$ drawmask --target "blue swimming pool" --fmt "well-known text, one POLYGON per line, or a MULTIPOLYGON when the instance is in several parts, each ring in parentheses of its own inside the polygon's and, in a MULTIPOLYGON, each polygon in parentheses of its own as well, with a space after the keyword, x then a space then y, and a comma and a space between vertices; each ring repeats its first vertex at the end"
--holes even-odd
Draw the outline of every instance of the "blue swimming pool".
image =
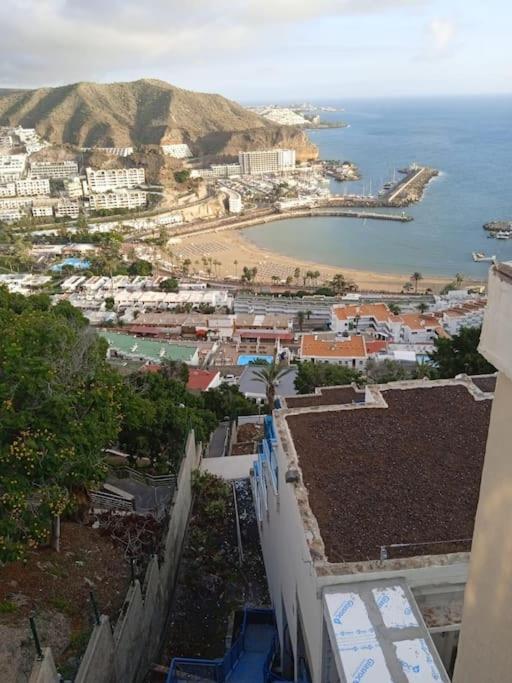
POLYGON ((270 364, 273 360, 273 356, 269 355, 259 355, 243 354, 238 357, 237 365, 244 366, 249 364, 252 362, 259 360, 263 360, 270 364))

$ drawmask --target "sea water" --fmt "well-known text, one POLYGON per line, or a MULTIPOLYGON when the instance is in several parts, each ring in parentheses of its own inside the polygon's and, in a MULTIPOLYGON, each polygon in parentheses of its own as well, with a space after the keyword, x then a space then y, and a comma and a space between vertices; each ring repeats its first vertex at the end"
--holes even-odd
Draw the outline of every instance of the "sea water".
POLYGON ((508 96, 335 101, 321 103, 345 108, 343 112, 322 113, 322 118, 333 121, 343 119, 349 127, 309 131, 309 137, 319 147, 321 159, 351 160, 359 166, 363 180, 349 183, 331 183, 335 193, 371 191, 375 195, 385 182, 392 182, 394 171, 414 163, 436 167, 441 174, 427 186, 423 200, 405 209, 415 220, 407 223, 327 217, 289 220, 245 230, 244 235, 258 245, 292 257, 343 267, 408 275, 416 270, 426 275, 452 276, 459 271, 473 278, 485 278, 489 264, 472 262, 471 251, 482 251, 501 260, 512 260, 512 241, 490 239, 481 226, 489 220, 512 220, 512 97, 508 96))

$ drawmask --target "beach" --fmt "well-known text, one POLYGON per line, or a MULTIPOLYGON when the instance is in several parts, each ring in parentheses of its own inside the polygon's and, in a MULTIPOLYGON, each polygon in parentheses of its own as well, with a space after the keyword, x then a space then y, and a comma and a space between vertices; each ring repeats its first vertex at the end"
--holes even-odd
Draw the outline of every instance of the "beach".
MULTIPOLYGON (((410 281, 410 275, 404 275, 388 273, 378 273, 344 267, 337 267, 307 260, 292 258, 258 246, 246 238, 242 230, 225 230, 217 232, 211 232, 174 238, 169 246, 175 257, 181 261, 188 259, 192 262, 191 271, 206 274, 206 268, 210 267, 214 276, 235 279, 241 275, 244 266, 257 268, 256 282, 272 282, 273 275, 282 280, 294 275, 295 269, 299 268, 301 272, 300 285, 303 281, 302 278, 307 271, 318 271, 320 275, 317 280, 318 286, 332 279, 335 274, 341 273, 348 279, 356 283, 361 290, 377 290, 399 292, 405 283, 410 281), (212 265, 204 265, 203 258, 212 259, 212 265)), ((447 277, 435 276, 427 276, 419 282, 418 290, 429 288, 438 291, 451 280, 447 277)), ((268 225, 267 230, 275 229, 272 225, 268 225)))

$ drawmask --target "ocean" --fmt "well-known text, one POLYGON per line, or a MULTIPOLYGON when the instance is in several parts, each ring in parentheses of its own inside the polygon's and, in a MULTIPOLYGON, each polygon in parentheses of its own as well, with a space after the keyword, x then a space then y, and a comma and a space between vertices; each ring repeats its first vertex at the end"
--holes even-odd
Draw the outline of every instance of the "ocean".
POLYGON ((344 108, 344 112, 322 113, 322 119, 344 120, 350 127, 309 131, 310 138, 320 149, 320 158, 350 160, 358 165, 362 174, 362 181, 347 183, 331 183, 335 193, 370 191, 376 194, 384 182, 393 180, 393 171, 415 162, 437 168, 441 174, 428 185, 422 201, 405 209, 415 219, 409 223, 338 218, 334 217, 295 219, 248 229, 243 234, 258 245, 289 256, 339 266, 376 272, 409 274, 417 270, 424 275, 452 276, 459 272, 478 279, 485 279, 489 264, 472 262, 471 251, 482 251, 501 260, 512 260, 512 241, 489 239, 482 226, 486 221, 512 219, 512 96, 481 96, 426 99, 360 100, 316 103, 344 108))

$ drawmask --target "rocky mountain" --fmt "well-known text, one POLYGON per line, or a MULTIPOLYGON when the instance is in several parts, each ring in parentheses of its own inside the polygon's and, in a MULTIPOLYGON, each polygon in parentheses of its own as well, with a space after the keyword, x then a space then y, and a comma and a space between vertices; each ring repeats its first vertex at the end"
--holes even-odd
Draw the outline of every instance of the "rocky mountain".
POLYGON ((0 125, 21 125, 35 128, 44 138, 57 145, 67 144, 79 147, 114 147, 187 143, 196 154, 224 154, 228 156, 241 150, 275 146, 296 148, 298 160, 317 157, 317 150, 301 129, 273 124, 257 114, 222 96, 189 91, 158 80, 144 79, 126 83, 101 84, 84 82, 59 87, 30 90, 0 90, 0 125))

